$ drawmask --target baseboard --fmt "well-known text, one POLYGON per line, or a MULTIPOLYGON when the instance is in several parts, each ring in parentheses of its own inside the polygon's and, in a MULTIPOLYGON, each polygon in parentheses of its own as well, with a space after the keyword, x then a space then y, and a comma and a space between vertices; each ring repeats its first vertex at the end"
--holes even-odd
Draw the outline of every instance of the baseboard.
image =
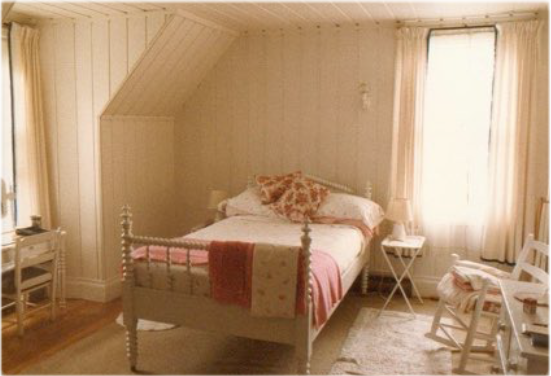
POLYGON ((99 302, 107 302, 115 299, 121 296, 122 291, 120 277, 117 276, 105 281, 90 279, 67 277, 66 284, 66 297, 69 298, 81 299, 99 302))
MULTIPOLYGON (((430 276, 414 276, 414 280, 417 287, 420 293, 423 298, 438 298, 437 290, 437 286, 441 278, 430 276)), ((386 278, 393 278, 390 272, 384 271, 374 271, 369 274, 372 276, 382 276, 386 278)))

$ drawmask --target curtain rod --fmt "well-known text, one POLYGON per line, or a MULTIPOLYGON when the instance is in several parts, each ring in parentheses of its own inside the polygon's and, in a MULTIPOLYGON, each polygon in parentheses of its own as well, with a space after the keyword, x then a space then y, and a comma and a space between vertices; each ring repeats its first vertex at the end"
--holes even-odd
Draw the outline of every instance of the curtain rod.
POLYGON ((478 16, 451 17, 424 19, 411 19, 402 21, 398 21, 399 24, 405 26, 432 26, 463 25, 463 27, 476 27, 485 26, 489 24, 494 24, 497 22, 512 22, 520 20, 530 20, 538 17, 538 12, 530 12, 514 13, 489 14, 478 16))

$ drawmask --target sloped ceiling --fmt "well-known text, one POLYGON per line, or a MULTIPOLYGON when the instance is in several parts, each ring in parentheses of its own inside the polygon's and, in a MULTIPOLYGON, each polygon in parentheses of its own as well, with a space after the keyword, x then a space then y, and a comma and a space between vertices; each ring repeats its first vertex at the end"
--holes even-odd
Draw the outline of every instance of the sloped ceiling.
POLYGON ((136 64, 134 68, 105 109, 102 115, 143 116, 174 116, 203 78, 237 37, 238 33, 231 30, 182 11, 176 11, 160 32, 150 47, 136 64))

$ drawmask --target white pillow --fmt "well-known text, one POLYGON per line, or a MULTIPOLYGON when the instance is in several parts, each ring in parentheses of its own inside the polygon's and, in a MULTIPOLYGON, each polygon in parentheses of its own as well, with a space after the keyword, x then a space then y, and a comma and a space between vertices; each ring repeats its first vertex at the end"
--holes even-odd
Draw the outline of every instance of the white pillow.
POLYGON ((240 194, 227 200, 225 209, 225 213, 227 217, 239 215, 254 215, 268 217, 279 218, 268 205, 262 205, 259 186, 247 189, 240 194))
POLYGON ((384 218, 384 211, 378 204, 366 198, 343 193, 331 193, 321 204, 316 214, 316 217, 327 217, 339 219, 346 219, 359 220, 372 230, 380 224, 384 218))

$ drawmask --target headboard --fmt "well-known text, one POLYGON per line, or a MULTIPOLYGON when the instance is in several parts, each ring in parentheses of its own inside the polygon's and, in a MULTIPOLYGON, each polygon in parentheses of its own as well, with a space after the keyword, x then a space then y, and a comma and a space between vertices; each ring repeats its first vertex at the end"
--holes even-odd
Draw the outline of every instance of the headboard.
MULTIPOLYGON (((304 174, 303 176, 317 183, 325 186, 335 192, 347 193, 365 197, 371 200, 372 196, 372 185, 369 180, 366 182, 365 191, 362 193, 357 192, 356 190, 349 186, 342 184, 330 181, 317 176, 308 174, 304 174)), ((256 187, 256 176, 251 174, 248 178, 247 187, 256 187)))

